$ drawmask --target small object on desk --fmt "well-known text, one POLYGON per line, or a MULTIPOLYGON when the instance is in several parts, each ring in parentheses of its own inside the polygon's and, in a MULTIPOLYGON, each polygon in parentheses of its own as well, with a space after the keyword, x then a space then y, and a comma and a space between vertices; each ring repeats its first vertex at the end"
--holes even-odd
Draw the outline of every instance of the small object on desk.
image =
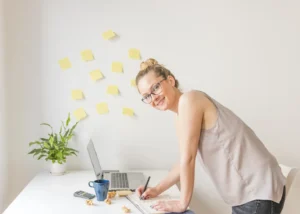
POLYGON ((87 201, 86 199, 86 204, 90 206, 93 205, 93 201, 89 199, 87 201))
POLYGON ((113 192, 108 192, 107 197, 108 198, 110 199, 115 197, 116 193, 115 191, 111 191, 113 192))
POLYGON ((105 203, 110 205, 111 204, 111 200, 108 198, 106 198, 104 202, 105 202, 105 203))
POLYGON ((96 196, 94 195, 80 190, 78 192, 77 190, 74 194, 75 197, 78 197, 86 199, 92 199, 96 196))
POLYGON ((146 183, 144 187, 144 189, 140 197, 141 200, 144 200, 144 197, 142 197, 143 193, 146 191, 149 181, 151 177, 149 176, 146 183))
POLYGON ((130 213, 130 209, 125 206, 123 206, 122 209, 125 213, 130 213))
POLYGON ((120 197, 122 197, 132 194, 132 191, 128 190, 119 190, 121 191, 117 191, 117 195, 120 197))

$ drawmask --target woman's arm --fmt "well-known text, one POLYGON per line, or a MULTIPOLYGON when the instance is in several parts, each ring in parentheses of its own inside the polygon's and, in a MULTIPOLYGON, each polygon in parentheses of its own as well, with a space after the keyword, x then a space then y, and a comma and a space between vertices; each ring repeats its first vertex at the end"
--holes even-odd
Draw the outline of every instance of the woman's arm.
POLYGON ((200 137, 201 128, 202 124, 202 120, 204 112, 203 103, 205 102, 203 98, 198 94, 194 92, 190 92, 183 95, 180 99, 178 111, 178 120, 180 132, 179 131, 180 160, 180 164, 179 168, 180 174, 180 181, 181 191, 180 202, 183 210, 186 210, 190 202, 192 196, 194 185, 195 163, 200 137))
POLYGON ((173 166, 172 170, 168 173, 167 177, 164 178, 156 187, 157 190, 159 194, 160 194, 175 184, 179 182, 180 175, 178 174, 180 173, 179 168, 179 163, 177 163, 177 164, 173 166))

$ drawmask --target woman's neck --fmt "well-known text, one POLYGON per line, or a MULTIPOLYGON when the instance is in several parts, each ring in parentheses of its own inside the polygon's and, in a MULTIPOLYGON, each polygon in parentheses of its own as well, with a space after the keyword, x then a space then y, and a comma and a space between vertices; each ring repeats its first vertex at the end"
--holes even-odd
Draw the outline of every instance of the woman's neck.
POLYGON ((176 88, 175 91, 175 97, 174 102, 170 109, 168 109, 172 111, 177 114, 178 114, 178 108, 180 96, 183 94, 181 91, 176 88))

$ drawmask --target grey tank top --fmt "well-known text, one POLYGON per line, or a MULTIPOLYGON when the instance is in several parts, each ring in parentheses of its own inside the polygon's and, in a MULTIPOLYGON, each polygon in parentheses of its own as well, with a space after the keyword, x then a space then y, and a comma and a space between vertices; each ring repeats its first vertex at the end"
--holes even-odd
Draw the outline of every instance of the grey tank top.
POLYGON ((203 92, 214 104, 217 109, 217 120, 213 128, 205 130, 201 130, 201 133, 197 157, 199 158, 201 164, 212 180, 217 190, 225 202, 232 206, 240 205, 256 199, 265 200, 271 200, 279 203, 281 199, 286 180, 276 159, 267 149, 251 128, 250 128, 236 115, 230 110, 203 92))

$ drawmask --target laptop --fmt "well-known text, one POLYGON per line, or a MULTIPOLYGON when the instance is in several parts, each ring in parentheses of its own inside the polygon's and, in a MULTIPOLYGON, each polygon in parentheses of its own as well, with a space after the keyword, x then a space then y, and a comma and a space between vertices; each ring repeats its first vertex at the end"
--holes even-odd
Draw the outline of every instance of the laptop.
POLYGON ((105 179, 110 181, 109 188, 109 190, 129 190, 134 191, 141 185, 145 185, 145 177, 143 173, 141 172, 121 172, 118 170, 102 170, 94 145, 92 140, 90 140, 87 146, 87 148, 92 165, 96 176, 96 179, 105 179))

